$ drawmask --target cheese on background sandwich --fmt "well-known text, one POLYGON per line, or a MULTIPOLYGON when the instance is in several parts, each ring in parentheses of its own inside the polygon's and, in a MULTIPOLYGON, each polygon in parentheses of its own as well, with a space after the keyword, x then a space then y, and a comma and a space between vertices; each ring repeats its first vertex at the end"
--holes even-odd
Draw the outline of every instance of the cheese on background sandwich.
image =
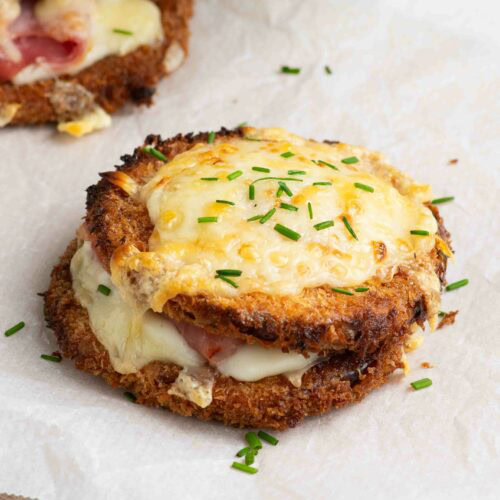
POLYGON ((152 135, 115 171, 101 174, 102 180, 88 189, 86 220, 53 272, 51 284, 45 296, 45 315, 65 356, 74 359, 77 367, 133 392, 140 403, 167 408, 183 415, 218 420, 230 425, 283 429, 294 426, 306 416, 317 415, 356 401, 386 381, 388 375, 404 365, 404 347, 426 321, 435 326, 449 251, 449 237, 436 208, 430 205, 431 191, 390 166, 380 154, 342 143, 309 141, 283 130, 245 128, 165 139, 152 135))
POLYGON ((156 84, 161 77, 175 70, 186 57, 189 32, 187 24, 192 12, 192 0, 1 0, 0 5, 0 127, 10 124, 33 124, 58 121, 60 130, 78 136, 109 125, 109 115, 129 101, 139 104, 150 104, 156 84))

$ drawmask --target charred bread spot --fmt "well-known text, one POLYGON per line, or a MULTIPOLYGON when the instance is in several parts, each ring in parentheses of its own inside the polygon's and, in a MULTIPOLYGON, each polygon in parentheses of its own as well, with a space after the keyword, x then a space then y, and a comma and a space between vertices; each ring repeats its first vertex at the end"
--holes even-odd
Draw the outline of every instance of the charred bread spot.
POLYGON ((140 104, 144 105, 145 104, 150 105, 152 102, 152 98, 157 90, 152 87, 140 86, 138 87, 130 87, 130 94, 132 101, 136 104, 140 104))

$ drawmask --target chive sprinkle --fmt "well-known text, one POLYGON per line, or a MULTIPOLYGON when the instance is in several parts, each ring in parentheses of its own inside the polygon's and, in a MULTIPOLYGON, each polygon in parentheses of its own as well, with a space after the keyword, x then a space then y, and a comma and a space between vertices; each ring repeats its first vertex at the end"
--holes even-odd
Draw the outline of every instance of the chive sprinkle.
POLYGON ((243 122, 237 125, 237 128, 245 127, 248 123, 249 122, 244 121, 246 122, 243 122))
POLYGON ((245 438, 248 443, 252 449, 256 449, 258 450, 262 448, 262 444, 257 435, 255 432, 248 432, 245 434, 245 438))
POLYGON ((431 203, 435 205, 435 204, 439 204, 449 202, 454 200, 454 196, 450 196, 446 197, 438 198, 432 200, 431 203))
POLYGON ((424 378, 419 380, 418 380, 411 383, 411 386, 416 390, 420 390, 424 388, 426 388, 432 385, 432 380, 428 378, 424 378))
POLYGON ((273 208, 270 210, 259 220, 260 224, 264 224, 266 222, 273 216, 276 211, 276 208, 273 208))
POLYGON ((281 73, 292 74, 299 74, 301 70, 301 69, 297 67, 281 66, 281 73))
POLYGON ((259 471, 256 468, 243 464, 237 462, 233 462, 231 466, 233 468, 249 474, 255 474, 259 471))
POLYGON ((151 146, 146 146, 143 148, 144 152, 145 152, 149 154, 162 161, 167 162, 168 160, 166 156, 158 150, 155 148, 151 146))
POLYGON ((26 322, 22 321, 5 331, 4 334, 7 337, 9 337, 13 335, 25 327, 25 323, 26 322))
POLYGON ((277 191, 276 194, 276 195, 278 198, 282 196, 280 195, 282 195, 284 191, 282 187, 280 186, 277 191))
POLYGON ((369 192, 373 193, 374 192, 374 188, 368 185, 361 183, 355 182, 354 185, 356 188, 369 192))
POLYGON ((312 221, 313 217, 313 210, 312 205, 309 201, 307 205, 308 209, 309 217, 312 221))
POLYGON ((253 166, 252 169, 254 171, 268 173, 270 172, 270 169, 263 167, 253 166))
POLYGON ((256 221, 256 220, 260 220, 263 216, 262 213, 261 215, 257 215, 252 217, 246 220, 249 222, 256 221))
POLYGON ((123 35, 132 36, 133 34, 133 32, 127 30, 116 28, 112 30, 114 33, 123 35))
POLYGON ((245 456, 245 464, 248 465, 248 466, 253 464, 256 452, 256 450, 250 450, 245 456))
POLYGON ((102 284, 99 284, 97 288, 97 291, 102 294, 106 296, 109 296, 111 292, 111 289, 108 287, 102 284))
POLYGON ((214 131, 210 131, 208 135, 207 143, 210 144, 214 143, 215 139, 215 133, 214 131))
POLYGON ((244 173, 240 170, 237 170, 228 175, 227 178, 230 182, 231 181, 241 176, 244 173))
POLYGON ((239 287, 237 283, 230 279, 225 276, 217 274, 215 277, 216 279, 220 279, 225 282, 231 285, 232 287, 237 288, 239 287))
POLYGON ((301 238, 300 234, 287 227, 280 224, 276 224, 273 229, 278 232, 284 236, 295 241, 297 241, 301 238))
POLYGON ((235 455, 238 457, 242 457, 246 455, 251 449, 250 447, 246 447, 242 449, 235 455))
POLYGON ((445 290, 448 291, 452 291, 456 289, 460 288, 467 285, 469 282, 469 280, 467 279, 463 279, 456 282, 450 284, 445 287, 445 290))
POLYGON ((289 151, 282 153, 280 156, 286 159, 290 158, 291 157, 295 156, 296 155, 292 152, 289 151))
POLYGON ((342 294, 351 296, 355 294, 354 293, 348 290, 347 290, 340 288, 332 288, 332 291, 342 294))
POLYGON ((40 357, 45 360, 48 361, 59 363, 61 362, 62 358, 59 356, 43 354, 40 357))
POLYGON ((255 188, 253 184, 252 183, 249 187, 249 198, 250 200, 254 200, 255 198, 255 188))
POLYGON ((443 317, 447 315, 447 313, 443 311, 439 311, 438 313, 438 317, 443 317))
POLYGON ((137 399, 135 395, 132 393, 128 391, 127 391, 123 393, 124 397, 131 401, 132 402, 136 402, 137 399))
POLYGON ((286 194, 291 197, 293 194, 292 192, 285 183, 286 182, 279 181, 279 185, 286 194))
POLYGON ((303 179, 296 178, 290 177, 275 177, 269 176, 267 177, 263 177, 259 178, 252 182, 252 184, 265 180, 274 180, 302 182, 303 182, 303 179))
POLYGON ((307 173, 306 171, 296 170, 290 170, 286 173, 289 175, 306 175, 307 173))
POLYGON ((223 204, 225 204, 233 206, 235 205, 235 203, 227 200, 216 200, 216 203, 223 204))
POLYGON ((360 293, 361 293, 365 292, 369 290, 369 288, 365 287, 359 287, 361 288, 357 288, 356 287, 355 292, 360 293))
POLYGON ((259 431, 258 433, 258 437, 272 445, 275 446, 278 444, 279 440, 273 436, 263 431, 259 431))
POLYGON ((265 139, 260 139, 249 137, 244 137, 244 139, 248 141, 261 142, 265 142, 265 139))
POLYGON ((357 240, 358 240, 358 238, 356 234, 350 225, 346 217, 344 215, 342 219, 346 228, 351 235, 351 236, 357 240))
POLYGON ((318 231, 334 226, 334 221, 332 220, 328 220, 314 225, 313 227, 318 231))
POLYGON ((223 276, 237 276, 235 277, 241 276, 242 272, 241 270, 233 269, 219 269, 221 270, 216 270, 216 274, 223 276))
POLYGON ((331 75, 332 73, 332 72, 331 68, 327 65, 325 65, 324 68, 326 74, 331 75))
POLYGON ((317 164, 318 163, 319 163, 335 170, 340 170, 337 167, 332 164, 322 160, 318 160, 317 164))
POLYGON ((418 230, 412 230, 411 229, 410 234, 414 235, 423 236, 428 236, 430 233, 428 231, 424 230, 420 230, 416 229, 418 230))
POLYGON ((354 164, 359 162, 359 160, 357 157, 353 156, 354 157, 350 157, 342 159, 342 163, 347 164, 354 164))
POLYGON ((293 205, 292 205, 285 203, 281 202, 283 203, 280 203, 280 208, 291 211, 298 211, 299 209, 299 208, 293 205))
POLYGON ((201 178, 201 180, 206 181, 217 181, 220 179, 216 177, 203 177, 205 178, 201 178))
POLYGON ((330 182, 323 181, 321 182, 315 182, 314 181, 313 186, 317 186, 332 185, 332 183, 330 182))
POLYGON ((206 217, 200 217, 197 219, 198 223, 211 223, 219 221, 217 216, 208 216, 206 217))

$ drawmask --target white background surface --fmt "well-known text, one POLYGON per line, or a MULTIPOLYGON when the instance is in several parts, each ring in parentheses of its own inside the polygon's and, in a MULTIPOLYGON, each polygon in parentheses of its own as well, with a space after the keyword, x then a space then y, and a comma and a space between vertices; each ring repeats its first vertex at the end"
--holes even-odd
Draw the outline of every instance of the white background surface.
POLYGON ((23 319, 28 326, 14 337, 0 338, 0 490, 45 499, 89 499, 360 498, 457 499, 498 498, 500 461, 499 394, 500 309, 499 231, 500 43, 497 1, 277 1, 199 0, 192 26, 191 57, 179 71, 160 85, 155 108, 123 112, 108 130, 77 141, 56 135, 51 127, 0 130, 0 261, 3 267, 0 294, 0 332, 23 319), (75 371, 68 360, 58 365, 39 360, 39 355, 57 348, 42 319, 42 300, 35 294, 47 288, 50 270, 70 240, 84 212, 85 187, 97 181, 97 172, 108 170, 153 131, 167 137, 176 133, 230 127, 244 121, 257 126, 281 126, 308 137, 337 139, 384 151, 395 164, 422 182, 432 183, 437 195, 456 195, 456 201, 441 208, 453 237, 457 258, 449 267, 449 281, 470 277, 470 286, 444 296, 443 310, 461 309, 455 325, 427 336, 423 347, 409 356, 412 372, 409 377, 395 374, 387 385, 357 405, 307 422, 281 436, 277 448, 267 447, 258 457, 259 474, 251 477, 228 468, 236 451, 242 447, 244 432, 136 406, 101 381, 75 371), (409 381, 430 375, 434 386, 419 392, 409 391, 409 381), (301 75, 280 75, 277 70, 283 64, 302 67, 301 75), (423 360, 435 366, 431 371, 418 368, 423 360), (325 75, 323 65, 331 66, 334 75, 325 75), (447 163, 452 157, 460 160, 454 167, 447 163))

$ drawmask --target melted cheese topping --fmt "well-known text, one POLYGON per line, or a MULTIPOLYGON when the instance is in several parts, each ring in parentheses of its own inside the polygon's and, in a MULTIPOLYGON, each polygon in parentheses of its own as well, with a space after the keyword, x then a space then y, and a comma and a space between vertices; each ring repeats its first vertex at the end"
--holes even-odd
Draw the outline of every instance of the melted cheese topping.
MULTIPOLYGON (((95 256, 89 242, 85 242, 75 254, 71 262, 71 270, 73 286, 76 298, 87 309, 92 329, 98 339, 108 352, 113 368, 118 372, 123 374, 136 372, 150 362, 155 361, 172 362, 196 374, 205 364, 205 360, 193 349, 187 343, 174 324, 162 316, 149 311, 141 318, 139 328, 134 310, 123 301, 118 290, 95 256), (103 284, 112 291, 106 296, 97 291, 98 284, 103 284)), ((243 345, 231 356, 227 358, 217 366, 222 374, 243 381, 253 381, 281 373, 286 374, 307 369, 317 360, 317 355, 312 355, 307 358, 294 353, 284 353, 276 349, 268 349, 253 345, 243 345)), ((195 383, 199 397, 206 393, 206 385, 199 382, 195 383)), ((191 375, 182 379, 182 385, 185 391, 191 375)))
POLYGON ((85 114, 85 115, 78 119, 66 122, 59 123, 57 128, 59 132, 64 132, 74 137, 81 137, 95 131, 109 127, 112 121, 110 115, 105 112, 101 107, 97 106, 94 110, 85 114))
POLYGON ((60 71, 41 61, 32 64, 23 69, 13 80, 15 84, 27 84, 41 79, 52 78, 58 74, 74 74, 102 59, 110 55, 118 55, 122 56, 133 51, 142 45, 151 45, 161 41, 164 35, 161 20, 161 12, 157 5, 150 0, 40 0, 35 7, 35 15, 43 25, 56 25, 53 29, 66 29, 71 34, 79 36, 84 40, 88 40, 87 49, 81 58, 70 65, 65 65, 60 71), (115 29, 128 31, 132 35, 116 33, 115 29), (90 21, 90 27, 86 27, 90 21))
MULTIPOLYGON (((244 132, 254 140, 234 139, 217 141, 213 144, 200 144, 176 157, 162 168, 136 195, 146 204, 155 227, 149 242, 149 252, 141 252, 130 246, 117 249, 111 263, 113 280, 120 288, 127 301, 161 311, 166 300, 180 293, 191 295, 202 293, 220 296, 234 296, 256 291, 272 295, 295 295, 307 287, 326 285, 334 287, 357 287, 372 279, 390 279, 398 266, 411 265, 418 259, 424 260, 435 244, 437 224, 431 212, 422 202, 431 198, 430 187, 416 184, 388 164, 379 154, 343 144, 329 145, 306 140, 279 129, 248 129, 244 132), (215 277, 217 269, 237 269, 242 271, 241 277, 234 278, 238 289, 215 277), (293 194, 277 196, 278 180, 258 180, 264 177, 287 177, 286 184, 293 194), (298 241, 291 240, 273 229, 278 222, 301 235, 298 241), (268 222, 248 221, 253 216, 266 213, 274 207, 276 211, 268 222), (332 220, 335 226, 317 231, 313 225, 332 220), (218 217, 215 223, 198 223, 199 217, 218 217), (415 229, 428 231, 430 236, 416 236, 409 233, 415 229), (282 202, 296 206, 297 212, 279 208, 282 202), (356 188, 355 183, 372 186, 374 193, 356 188), (347 218, 357 237, 350 235, 342 218, 347 218), (341 160, 356 156, 360 161, 349 164, 341 160), (255 188, 255 200, 249 198, 250 184, 255 188), (270 173, 256 172, 253 167, 268 168, 270 173), (304 175, 289 174, 291 170, 306 171, 304 175), (237 171, 243 173, 232 180, 230 174, 237 171), (228 200, 235 205, 219 203, 215 200, 228 200), (309 216, 308 203, 312 205, 313 219, 309 216), (217 178, 217 181, 205 181, 201 178, 217 178), (336 171, 321 161, 336 166, 336 171), (286 159, 282 153, 294 153, 286 159), (326 185, 314 185, 318 182, 331 183, 326 185)), ((434 284, 440 285, 432 270, 434 284)))

